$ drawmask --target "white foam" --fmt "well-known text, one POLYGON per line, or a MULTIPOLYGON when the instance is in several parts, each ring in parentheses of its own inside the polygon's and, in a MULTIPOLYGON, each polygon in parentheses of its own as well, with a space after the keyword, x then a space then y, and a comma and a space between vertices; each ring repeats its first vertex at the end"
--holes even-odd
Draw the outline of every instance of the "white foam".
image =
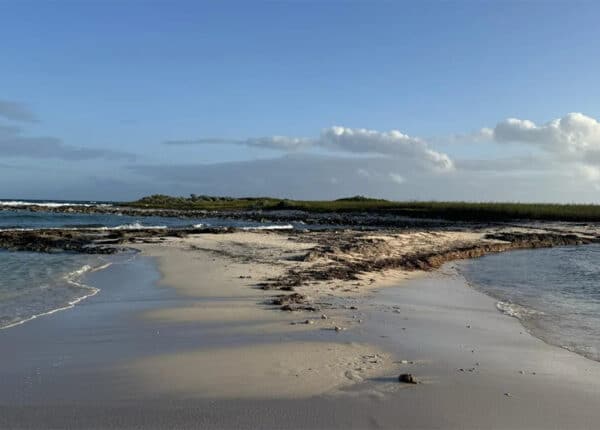
POLYGON ((292 225, 288 224, 286 225, 269 225, 263 226, 245 227, 240 228, 243 230, 287 230, 295 228, 292 225))
POLYGON ((17 201, 0 201, 0 206, 21 207, 25 207, 38 206, 42 207, 55 208, 68 206, 77 207, 105 206, 112 206, 108 204, 98 204, 76 203, 52 202, 39 202, 17 201))
POLYGON ((82 301, 99 293, 100 289, 79 282, 81 276, 88 272, 92 272, 104 269, 110 266, 112 263, 107 263, 103 265, 95 268, 88 265, 86 265, 64 276, 65 281, 71 284, 89 291, 88 293, 78 297, 68 302, 65 306, 41 313, 22 320, 17 321, 6 326, 0 327, 0 330, 6 329, 21 325, 25 323, 43 316, 49 315, 72 308, 82 301))
POLYGON ((138 220, 136 222, 129 224, 125 224, 112 227, 102 227, 99 229, 104 230, 133 230, 154 229, 166 229, 169 227, 162 225, 149 226, 141 224, 138 220))
POLYGON ((506 315, 520 319, 530 317, 537 315, 543 315, 543 312, 528 308, 512 303, 500 301, 496 303, 497 309, 506 315))
POLYGON ((130 224, 126 224, 115 226, 86 227, 40 227, 18 228, 0 228, 0 231, 27 231, 50 230, 58 230, 71 231, 80 230, 85 231, 87 230, 92 231, 99 230, 103 231, 118 230, 134 230, 157 229, 166 229, 169 227, 162 225, 155 225, 147 226, 143 225, 138 222, 130 224))

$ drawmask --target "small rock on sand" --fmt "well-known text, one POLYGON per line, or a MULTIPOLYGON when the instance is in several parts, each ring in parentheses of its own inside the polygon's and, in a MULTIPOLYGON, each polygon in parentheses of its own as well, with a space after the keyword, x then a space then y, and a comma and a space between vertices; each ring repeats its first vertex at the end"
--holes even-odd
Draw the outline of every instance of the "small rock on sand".
POLYGON ((419 383, 418 379, 411 374, 400 374, 398 378, 399 382, 404 383, 414 384, 418 384, 419 383))

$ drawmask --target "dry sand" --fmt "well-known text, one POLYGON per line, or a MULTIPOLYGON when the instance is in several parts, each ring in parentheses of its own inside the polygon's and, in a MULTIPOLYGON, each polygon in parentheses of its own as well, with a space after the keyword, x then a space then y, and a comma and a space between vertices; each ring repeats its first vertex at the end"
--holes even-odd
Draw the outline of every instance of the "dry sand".
POLYGON ((203 348, 174 355, 157 356, 130 364, 130 369, 139 375, 147 389, 160 394, 182 394, 186 397, 219 398, 289 398, 308 397, 332 391, 366 379, 392 373, 395 366, 383 349, 371 345, 331 340, 355 321, 340 309, 330 309, 315 313, 283 312, 267 303, 275 293, 255 287, 260 281, 280 276, 286 268, 298 264, 297 257, 309 251, 314 244, 291 241, 286 235, 248 232, 238 232, 233 234, 200 235, 153 244, 138 245, 144 254, 157 258, 162 277, 161 284, 171 287, 189 298, 190 305, 157 309, 144 313, 143 317, 162 323, 202 323, 204 333, 232 339, 228 348, 203 348), (281 335, 276 344, 262 344, 256 341, 258 335, 281 335), (294 336, 307 331, 315 332, 317 341, 303 341, 294 336), (250 345, 239 345, 250 338, 254 339, 250 345), (323 340, 323 331, 330 339, 323 340))

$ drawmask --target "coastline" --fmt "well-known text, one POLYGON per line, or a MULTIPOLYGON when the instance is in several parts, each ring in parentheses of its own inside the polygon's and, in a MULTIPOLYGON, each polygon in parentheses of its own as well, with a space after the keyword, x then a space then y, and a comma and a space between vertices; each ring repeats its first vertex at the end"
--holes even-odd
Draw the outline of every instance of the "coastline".
MULTIPOLYGON (((365 291, 337 295, 336 324, 343 324, 345 330, 326 340, 331 345, 342 340, 367 344, 389 362, 376 374, 349 378, 353 383, 322 390, 287 392, 282 397, 309 399, 322 396, 345 399, 349 396, 374 397, 385 403, 400 398, 408 403, 400 408, 406 413, 412 410, 416 399, 438 405, 434 415, 439 421, 430 426, 453 427, 447 418, 452 415, 457 427, 483 426, 487 421, 486 408, 493 408, 498 415, 493 425, 514 428, 591 428, 592 421, 564 412, 565 404, 592 412, 589 395, 600 392, 600 364, 566 350, 548 344, 528 333, 518 320, 499 312, 493 298, 468 286, 466 280, 451 268, 455 263, 449 263, 442 268, 422 275, 394 273, 389 276, 381 276, 365 291), (405 371, 413 373, 423 382, 413 389, 397 383, 394 377, 405 371), (461 408, 467 403, 479 404, 484 409, 478 414, 470 410, 467 421, 460 421, 461 408)), ((179 361, 164 357, 141 364, 140 377, 151 381, 146 388, 189 397, 203 398, 210 388, 212 399, 261 399, 265 392, 281 397, 273 380, 262 375, 251 383, 255 391, 245 392, 238 386, 231 391, 215 389, 216 381, 230 381, 226 385, 231 389, 231 380, 248 376, 243 365, 238 376, 230 366, 207 367, 205 357, 214 356, 224 360, 223 350, 190 352, 179 361), (208 368, 215 379, 195 378, 189 369, 196 365, 208 368), (185 375, 185 382, 172 391, 164 386, 164 380, 180 380, 185 375), (224 369, 229 377, 218 373, 224 369)), ((179 308, 145 316, 173 323, 215 320, 215 315, 202 308, 194 310, 179 308)), ((290 319, 314 318, 314 312, 280 312, 270 309, 279 323, 279 330, 272 319, 267 325, 258 324, 258 333, 265 335, 264 329, 289 331, 290 319)), ((182 266, 169 268, 169 258, 162 254, 163 281, 188 295, 201 294, 193 285, 178 283, 172 273, 181 271, 182 266)), ((188 238, 187 245, 208 253, 232 254, 232 250, 223 245, 223 236, 198 238, 203 247, 188 238)), ((322 322, 315 319, 315 324, 300 325, 312 337, 331 327, 318 327, 322 322)), ((415 415, 405 427, 412 428, 435 418, 415 415)), ((268 355, 295 355, 297 351, 282 346, 278 351, 267 350, 268 355)), ((329 358, 321 353, 308 358, 315 367, 329 358)), ((163 245, 142 245, 144 253, 157 257, 156 248, 163 245)), ((390 412, 381 423, 386 427, 398 426, 390 412)), ((234 330, 235 335, 256 333, 256 329, 234 330)), ((284 366, 295 373, 297 364, 287 362, 284 366)), ((230 316, 247 318, 249 314, 235 311, 230 316)), ((230 276, 228 286, 238 275, 241 265, 230 276)), ((243 356, 246 351, 233 349, 231 355, 243 356)), ((181 264, 182 255, 169 257, 181 264)), ((296 253, 307 249, 290 246, 296 253)), ((219 332, 226 336, 233 332, 228 329, 219 332)), ((229 317, 222 314, 221 323, 229 317)), ((214 295, 218 289, 210 291, 209 296, 214 295)), ((265 360, 263 355, 252 359, 265 360)), ((242 282, 241 289, 250 287, 242 282)), ((228 296, 221 290, 219 297, 228 296)), ((241 243, 239 236, 232 241, 241 243)), ((246 318, 241 325, 250 323, 246 318)), ((346 355, 344 361, 352 362, 346 355)))
POLYGON ((0 426, 31 428, 67 426, 125 428, 134 427, 159 428, 169 425, 192 429, 200 423, 207 427, 350 428, 567 428, 593 428, 600 416, 595 405, 600 392, 600 364, 548 344, 526 333, 518 321, 497 311, 494 299, 471 288, 447 265, 429 272, 394 268, 365 273, 353 279, 343 267, 363 267, 363 258, 374 260, 397 248, 412 256, 420 248, 429 256, 443 249, 459 249, 484 237, 482 232, 409 232, 392 234, 381 232, 306 235, 295 232, 239 231, 187 235, 183 237, 144 237, 127 244, 143 251, 132 264, 108 269, 97 276, 110 279, 106 294, 97 295, 69 312, 59 313, 43 323, 36 321, 0 333, 0 345, 9 340, 30 343, 35 339, 51 342, 63 336, 81 357, 75 369, 52 366, 64 352, 37 357, 28 371, 18 359, 32 354, 24 345, 4 371, 9 388, 21 387, 20 377, 41 367, 43 377, 29 397, 9 401, 11 393, 0 394, 0 426), (125 278, 112 273, 152 259, 161 273, 152 276, 146 262, 125 278), (306 298, 284 311, 275 299, 299 293, 306 298), (413 373, 422 383, 414 386, 397 382, 399 373, 413 373), (94 356, 109 338, 111 347, 94 356), (302 282, 290 286, 290 273, 302 282), (82 333, 80 323, 85 321, 90 332, 82 333), (96 392, 86 392, 86 384, 96 386, 96 392), (143 274, 133 287, 127 282, 143 274), (61 396, 50 399, 59 386, 61 396), (38 362, 47 359, 47 369, 38 362))
POLYGON ((106 269, 112 265, 112 262, 107 262, 94 267, 86 263, 78 269, 65 274, 61 277, 65 283, 79 288, 88 292, 87 293, 79 295, 70 299, 65 303, 53 308, 31 315, 19 320, 11 322, 6 325, 0 326, 0 331, 16 327, 42 317, 48 316, 56 313, 70 309, 87 299, 94 296, 100 292, 100 289, 83 282, 85 276, 91 273, 106 269))
MULTIPOLYGON (((348 281, 337 281, 336 307, 325 311, 337 313, 331 318, 345 330, 323 338, 323 333, 333 334, 315 312, 298 311, 286 312, 262 307, 265 293, 248 285, 248 265, 230 263, 228 287, 244 273, 239 291, 224 291, 214 284, 206 293, 203 287, 172 275, 182 272, 182 255, 177 254, 162 258, 163 282, 190 297, 207 294, 211 298, 240 300, 240 291, 252 292, 243 298, 251 301, 259 314, 271 314, 274 319, 253 326, 248 318, 255 313, 233 311, 218 318, 205 307, 159 310, 144 317, 174 324, 216 323, 229 326, 213 329, 221 336, 249 337, 255 342, 241 349, 199 349, 178 353, 177 359, 166 355, 135 363, 133 372, 142 380, 144 389, 168 398, 181 398, 201 402, 209 399, 219 405, 225 401, 236 402, 236 415, 249 402, 282 399, 288 407, 309 413, 323 428, 341 427, 339 420, 333 420, 327 409, 341 410, 348 419, 345 426, 360 428, 372 427, 374 422, 382 428, 479 428, 492 426, 498 428, 593 428, 600 415, 596 410, 596 395, 600 395, 600 363, 544 342, 527 332, 518 320, 499 312, 493 298, 470 287, 449 263, 431 272, 389 273, 359 292, 342 291, 348 281), (299 334, 310 339, 316 337, 330 347, 345 342, 367 346, 381 357, 384 365, 373 374, 346 374, 357 363, 352 361, 352 352, 343 350, 332 354, 326 350, 302 355, 291 340, 299 334), (320 373, 318 378, 329 377, 329 382, 318 386, 311 385, 306 370, 308 366, 329 369, 326 374, 320 373), (261 337, 275 333, 282 337, 278 349, 261 349, 261 337), (305 366, 303 370, 296 361, 277 360, 281 374, 269 374, 273 357, 297 356, 305 366), (411 372, 422 382, 417 387, 398 384, 397 374, 411 372), (305 380, 292 386, 285 373, 299 373, 305 380), (314 324, 289 325, 305 318, 316 319, 314 324), (347 367, 333 367, 327 363, 331 359, 347 363, 347 367), (194 371, 199 367, 212 377, 207 378, 194 371), (265 363, 265 368, 252 368, 254 362, 265 363), (250 390, 238 382, 249 380, 250 390), (226 322, 232 319, 237 323, 232 327, 226 322), (331 377, 345 375, 346 381, 331 377), (248 361, 239 359, 250 353, 248 361), (169 267, 169 259, 178 265, 169 267), (232 358, 238 366, 228 363, 232 358)), ((173 240, 175 249, 185 240, 190 253, 223 256, 230 261, 235 252, 225 244, 228 240, 220 236, 173 240)), ((260 410, 266 410, 272 426, 280 423, 281 413, 264 406, 260 410)), ((308 428, 308 420, 298 418, 297 422, 283 424, 282 428, 308 428)), ((142 245, 144 253, 157 257, 156 248, 163 249, 164 245, 142 245)), ((281 236, 261 240, 262 251, 269 253, 268 241, 281 242, 281 236)), ((277 244, 290 247, 290 257, 307 249, 294 244, 277 244)), ((258 271, 251 278, 253 282, 275 274, 258 271)), ((234 235, 232 241, 246 250, 249 243, 234 235)), ((313 294, 325 294, 323 289, 312 289, 313 294)), ((217 413, 219 424, 228 420, 217 413)), ((196 269, 206 273, 201 263, 196 269)), ((285 272, 285 263, 277 271, 285 272)))

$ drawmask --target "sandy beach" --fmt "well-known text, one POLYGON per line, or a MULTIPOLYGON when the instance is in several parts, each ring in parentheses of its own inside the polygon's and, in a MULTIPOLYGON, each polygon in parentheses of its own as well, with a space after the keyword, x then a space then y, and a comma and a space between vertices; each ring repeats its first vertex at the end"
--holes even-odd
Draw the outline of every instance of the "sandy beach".
POLYGON ((164 429, 281 430, 381 430, 600 430, 600 85, 600 1, 472 0, 418 1, 370 0, 0 0, 1 67, 0 110, 0 430, 160 430, 164 429))
POLYGON ((133 244, 142 254, 92 275, 88 281, 103 291, 70 310, 0 332, 0 346, 7 352, 0 374, 4 385, 0 393, 0 427, 9 428, 305 428, 595 428, 600 416, 600 364, 532 337, 517 320, 498 312, 493 299, 469 287, 451 262, 432 272, 395 268, 355 274, 347 268, 363 268, 363 263, 422 252, 464 249, 474 243, 489 242, 481 231, 363 233, 351 239, 339 233, 326 247, 320 234, 239 231, 225 234, 204 234, 144 240, 133 244), (421 382, 415 385, 397 382, 399 373, 411 373, 421 382))

